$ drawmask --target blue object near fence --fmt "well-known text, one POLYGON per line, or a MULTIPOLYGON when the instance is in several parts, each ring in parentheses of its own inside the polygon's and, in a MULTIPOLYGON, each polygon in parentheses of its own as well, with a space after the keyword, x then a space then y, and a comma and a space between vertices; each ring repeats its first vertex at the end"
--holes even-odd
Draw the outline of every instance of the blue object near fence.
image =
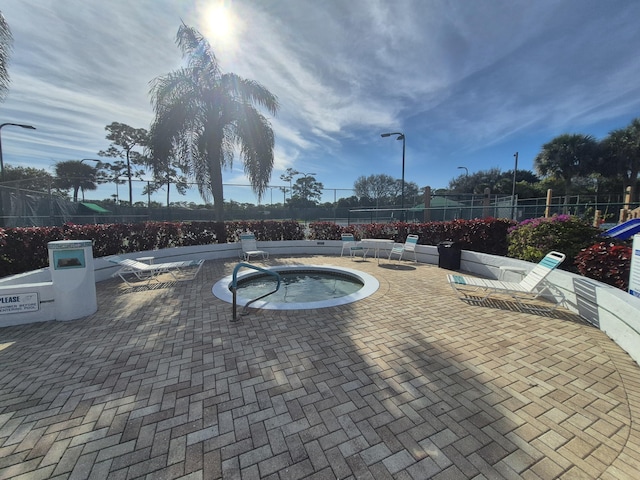
POLYGON ((618 239, 625 240, 629 239, 637 233, 640 233, 640 219, 631 219, 605 231, 602 235, 607 236, 618 239))

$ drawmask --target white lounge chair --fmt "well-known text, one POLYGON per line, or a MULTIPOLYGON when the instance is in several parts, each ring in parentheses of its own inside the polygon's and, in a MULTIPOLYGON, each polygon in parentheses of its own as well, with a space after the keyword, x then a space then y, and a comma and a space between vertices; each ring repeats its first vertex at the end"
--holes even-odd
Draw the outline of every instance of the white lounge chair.
POLYGON ((363 257, 363 261, 365 259, 369 249, 365 247, 355 240, 354 234, 341 234, 342 245, 341 256, 342 257, 345 250, 347 250, 352 260, 354 259, 357 253, 362 253, 363 257))
POLYGON ((121 268, 111 276, 119 276, 128 286, 133 286, 146 281, 148 285, 154 280, 159 282, 158 276, 165 273, 169 274, 177 281, 194 279, 204 263, 204 259, 189 261, 171 262, 155 264, 148 264, 136 260, 123 258, 116 256, 107 257, 107 260, 113 263, 118 264, 121 268), (134 277, 137 281, 131 282, 134 277))
POLYGON ((414 262, 417 262, 417 259, 415 251, 416 246, 419 238, 418 235, 412 234, 407 236, 405 243, 394 243, 387 259, 391 260, 392 255, 398 255, 398 260, 401 260, 404 252, 412 252, 414 257, 414 262))
POLYGON ((525 309, 541 311, 551 311, 561 304, 564 299, 558 292, 552 293, 548 291, 551 286, 545 281, 546 277, 565 259, 565 255, 559 252, 551 251, 518 283, 451 274, 447 275, 448 282, 460 297, 476 303, 485 303, 493 294, 506 294, 515 300, 519 305, 525 309), (551 294, 543 297, 554 300, 553 308, 540 307, 524 304, 520 300, 528 299, 532 300, 537 298, 547 291, 551 294))
POLYGON ((258 249, 255 236, 252 232, 246 232, 240 234, 241 245, 242 249, 241 257, 244 261, 249 262, 251 256, 256 256, 260 255, 263 260, 269 258, 269 253, 265 251, 258 249))

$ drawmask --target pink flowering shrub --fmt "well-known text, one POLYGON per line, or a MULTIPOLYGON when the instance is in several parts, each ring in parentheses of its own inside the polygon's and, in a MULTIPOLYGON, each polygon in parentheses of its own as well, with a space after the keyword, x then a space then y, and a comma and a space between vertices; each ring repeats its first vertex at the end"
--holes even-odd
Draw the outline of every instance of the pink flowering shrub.
POLYGON ((566 254, 567 260, 559 267, 568 270, 575 271, 573 261, 581 250, 597 241, 601 231, 577 217, 566 215, 555 215, 550 218, 542 218, 528 219, 509 229, 508 237, 509 243, 508 256, 536 263, 540 261, 548 252, 554 250, 566 254))

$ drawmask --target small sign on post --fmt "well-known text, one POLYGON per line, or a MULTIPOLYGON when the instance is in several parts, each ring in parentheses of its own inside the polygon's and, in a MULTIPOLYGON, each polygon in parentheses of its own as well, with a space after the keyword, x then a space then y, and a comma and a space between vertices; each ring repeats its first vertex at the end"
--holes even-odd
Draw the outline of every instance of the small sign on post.
POLYGON ((640 298, 640 234, 636 234, 633 238, 632 249, 632 253, 630 270, 629 287, 629 293, 634 296, 640 298))

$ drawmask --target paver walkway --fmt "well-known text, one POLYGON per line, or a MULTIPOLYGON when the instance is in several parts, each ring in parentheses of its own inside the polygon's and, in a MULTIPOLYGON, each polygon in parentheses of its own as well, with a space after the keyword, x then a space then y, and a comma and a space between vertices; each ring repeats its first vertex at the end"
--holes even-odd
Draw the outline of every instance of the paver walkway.
POLYGON ((598 329, 584 324, 566 311, 544 317, 520 312, 507 302, 497 302, 491 307, 470 306, 457 298, 444 279, 447 272, 434 266, 401 262, 402 267, 389 268, 385 261, 356 262, 340 257, 275 257, 267 264, 300 263, 343 265, 376 275, 381 288, 371 297, 346 306, 306 311, 255 311, 232 324, 230 305, 211 296, 212 283, 230 273, 236 261, 208 261, 194 282, 168 283, 154 289, 128 288, 117 279, 97 284, 99 311, 88 318, 70 322, 50 322, 0 329, 0 478, 113 479, 149 478, 228 479, 427 479, 574 478, 637 479, 640 468, 640 368, 598 329))

